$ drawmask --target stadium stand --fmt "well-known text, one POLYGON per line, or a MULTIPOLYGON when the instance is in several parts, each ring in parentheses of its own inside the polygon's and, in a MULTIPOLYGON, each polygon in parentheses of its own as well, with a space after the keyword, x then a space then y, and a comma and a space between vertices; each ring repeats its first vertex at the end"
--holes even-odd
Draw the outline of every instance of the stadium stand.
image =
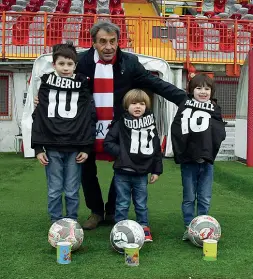
MULTIPOLYGON (((121 48, 148 55, 158 56, 173 62, 197 61, 201 63, 243 63, 248 51, 253 46, 253 5, 247 1, 225 0, 210 0, 196 1, 194 15, 180 15, 170 14, 166 17, 159 18, 157 12, 150 2, 142 0, 140 4, 129 0, 2 0, 0 7, 0 17, 5 13, 5 22, 4 27, 6 32, 1 31, 5 50, 2 56, 19 57, 15 52, 22 48, 27 58, 30 56, 35 57, 42 53, 50 50, 50 46, 71 39, 78 47, 87 48, 91 46, 90 27, 98 20, 110 20, 121 27, 121 36, 119 42, 121 48)), ((189 0, 188 6, 193 2, 189 0)))

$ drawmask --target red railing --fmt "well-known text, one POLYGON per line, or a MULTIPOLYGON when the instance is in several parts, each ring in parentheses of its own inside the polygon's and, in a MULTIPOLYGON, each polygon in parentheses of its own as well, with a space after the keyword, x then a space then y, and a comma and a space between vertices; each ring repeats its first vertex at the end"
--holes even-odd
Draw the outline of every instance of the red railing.
MULTIPOLYGON (((213 18, 207 19, 184 16, 179 18, 149 17, 126 17, 121 15, 109 16, 109 19, 120 26, 121 30, 121 37, 119 43, 121 48, 146 55, 160 57, 170 62, 178 63, 227 64, 242 64, 253 43, 253 22, 240 20, 228 20, 213 18)), ((52 45, 63 42, 71 39, 78 48, 89 48, 92 44, 92 42, 89 31, 94 22, 98 20, 108 19, 108 16, 74 14, 44 13, 32 13, 24 12, 20 13, 6 12, 1 13, 0 38, 1 42, 0 51, 0 57, 3 59, 33 59, 44 53, 50 52, 52 45)))

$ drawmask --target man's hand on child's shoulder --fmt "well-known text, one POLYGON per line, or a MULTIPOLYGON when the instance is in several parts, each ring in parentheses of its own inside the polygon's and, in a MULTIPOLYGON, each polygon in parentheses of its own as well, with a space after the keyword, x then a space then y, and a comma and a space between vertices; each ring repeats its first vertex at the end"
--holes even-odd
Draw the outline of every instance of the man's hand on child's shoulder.
POLYGON ((82 163, 86 161, 88 157, 88 154, 84 152, 80 152, 77 156, 76 158, 76 162, 78 163, 82 163))
POLYGON ((48 163, 48 159, 45 152, 41 152, 43 153, 38 153, 36 157, 37 157, 37 158, 40 162, 41 164, 45 166, 48 165, 49 161, 48 163))
POLYGON ((152 184, 159 179, 159 176, 155 174, 152 174, 150 178, 150 179, 149 183, 152 184))

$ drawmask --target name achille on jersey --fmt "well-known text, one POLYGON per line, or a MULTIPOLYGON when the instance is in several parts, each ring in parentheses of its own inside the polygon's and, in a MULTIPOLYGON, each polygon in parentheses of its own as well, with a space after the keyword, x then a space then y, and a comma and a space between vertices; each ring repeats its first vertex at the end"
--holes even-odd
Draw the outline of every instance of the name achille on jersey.
POLYGON ((46 82, 46 83, 51 85, 54 86, 62 88, 71 89, 76 89, 81 87, 81 82, 79 81, 75 81, 68 78, 60 77, 61 76, 56 76, 52 74, 50 74, 46 82))
POLYGON ((214 111, 214 106, 211 102, 207 101, 209 102, 199 102, 195 100, 187 100, 185 104, 185 106, 195 107, 198 108, 211 111, 214 111))
POLYGON ((151 115, 148 115, 138 119, 134 119, 132 120, 124 118, 124 122, 127 127, 130 128, 136 129, 148 127, 154 123, 154 118, 153 114, 149 114, 151 115))

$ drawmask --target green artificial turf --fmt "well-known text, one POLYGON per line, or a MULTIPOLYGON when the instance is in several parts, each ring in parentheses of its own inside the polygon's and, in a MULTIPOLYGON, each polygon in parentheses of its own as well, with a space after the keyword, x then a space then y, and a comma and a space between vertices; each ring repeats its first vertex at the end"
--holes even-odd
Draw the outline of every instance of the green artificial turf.
MULTIPOLYGON (((207 262, 202 259, 202 249, 194 246, 188 242, 183 242, 181 238, 184 231, 181 212, 182 188, 179 167, 170 160, 164 160, 164 173, 156 184, 149 185, 149 208, 150 222, 154 242, 145 244, 140 251, 140 267, 128 267, 124 265, 124 257, 111 249, 109 239, 111 227, 104 225, 93 231, 85 231, 85 238, 81 249, 72 254, 72 263, 68 265, 60 265, 56 263, 56 250, 50 246, 47 240, 47 235, 50 224, 47 214, 47 197, 46 182, 43 167, 34 159, 23 159, 21 155, 11 154, 0 154, 0 210, 1 214, 0 229, 1 252, 0 257, 0 278, 21 278, 28 279, 37 278, 46 279, 75 278, 81 279, 104 278, 142 278, 203 279, 218 279, 253 278, 253 247, 252 243, 253 215, 253 170, 241 164, 234 162, 217 162, 215 168, 215 180, 210 214, 220 222, 222 230, 222 237, 218 245, 218 260, 214 262, 207 262)), ((105 200, 112 175, 112 163, 98 162, 99 180, 102 187, 105 200)), ((81 224, 89 214, 84 202, 82 191, 80 191, 81 203, 79 214, 81 224)), ((134 219, 133 209, 131 208, 129 218, 134 219)))

